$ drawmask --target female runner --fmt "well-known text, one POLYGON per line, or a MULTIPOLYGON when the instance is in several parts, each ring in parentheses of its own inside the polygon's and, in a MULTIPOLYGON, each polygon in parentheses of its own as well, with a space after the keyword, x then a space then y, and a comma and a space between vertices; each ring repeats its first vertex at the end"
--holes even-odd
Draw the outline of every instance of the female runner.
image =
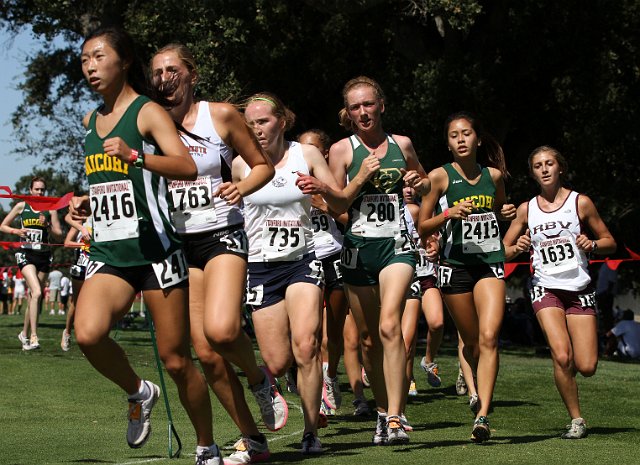
POLYGON ((205 380, 190 358, 188 311, 188 269, 178 236, 170 222, 166 176, 176 179, 196 179, 197 168, 179 137, 173 121, 164 109, 144 95, 147 88, 142 65, 135 55, 132 40, 124 31, 116 28, 101 28, 89 35, 82 46, 82 71, 91 88, 102 96, 103 105, 85 116, 83 123, 87 130, 85 141, 85 167, 91 195, 72 200, 72 215, 75 220, 83 219, 91 211, 93 223, 91 258, 76 308, 75 329, 77 342, 90 363, 104 376, 124 390, 129 396, 127 443, 133 448, 142 447, 149 437, 151 411, 159 396, 159 387, 139 377, 133 370, 123 350, 109 335, 110 327, 128 312, 137 292, 142 291, 156 329, 158 350, 168 372, 177 386, 180 399, 196 429, 196 464, 219 464, 220 452, 213 440, 211 407, 205 380))
POLYGON ((507 173, 502 149, 493 138, 482 130, 477 120, 469 113, 461 112, 449 116, 445 123, 445 138, 449 150, 453 155, 453 162, 430 171, 431 191, 423 200, 420 211, 419 230, 422 239, 441 230, 440 264, 438 270, 438 283, 444 299, 464 343, 464 356, 477 374, 479 403, 471 439, 475 442, 483 442, 490 438, 488 414, 498 371, 498 336, 504 312, 505 297, 504 270, 504 251, 497 222, 498 218, 507 220, 515 217, 515 206, 507 205, 503 178, 507 173), (480 161, 490 166, 481 166, 480 161))
POLYGON ((533 308, 551 350, 555 383, 571 419, 571 423, 561 438, 566 439, 579 439, 587 436, 587 427, 581 413, 576 378, 578 372, 588 378, 596 373, 598 354, 597 323, 595 304, 595 294, 588 271, 588 254, 606 255, 615 252, 616 244, 590 198, 563 186, 563 181, 569 167, 564 157, 554 147, 542 146, 532 152, 528 160, 530 174, 540 187, 540 194, 529 201, 521 204, 517 210, 517 216, 504 237, 504 243, 507 260, 532 249, 531 262, 534 273, 531 294, 533 308), (586 233, 585 226, 591 231, 592 239, 586 233))
MULTIPOLYGON (((52 260, 50 240, 62 239, 62 230, 56 210, 42 212, 36 211, 24 200, 16 204, 3 220, 0 226, 0 231, 19 236, 21 244, 20 251, 15 254, 17 264, 25 279, 28 287, 30 296, 27 309, 25 313, 23 330, 18 335, 23 350, 32 350, 40 348, 37 330, 39 312, 42 295, 43 284, 49 271, 52 260), (10 225, 16 217, 20 217, 20 228, 14 228, 10 225)), ((30 182, 30 196, 43 196, 46 189, 45 179, 35 176, 30 182)))
MULTIPOLYGON (((244 198, 245 214, 249 244, 249 275, 247 289, 247 302, 250 306, 258 345, 268 370, 275 376, 283 376, 294 359, 297 365, 297 387, 300 395, 304 417, 302 454, 317 454, 322 452, 317 430, 322 378, 319 333, 320 335, 323 276, 322 265, 315 255, 311 219, 311 194, 322 194, 331 208, 337 211, 347 209, 344 195, 338 188, 321 153, 313 146, 287 141, 284 137, 285 132, 293 126, 295 116, 276 95, 259 92, 245 102, 245 117, 276 169, 275 177, 263 188, 244 198)), ((233 164, 233 180, 238 183, 249 177, 250 169, 246 162, 237 157, 233 164)))
POLYGON ((428 184, 409 137, 388 134, 383 130, 381 117, 385 109, 384 93, 376 81, 364 76, 349 80, 343 88, 344 107, 340 112, 341 125, 355 133, 351 137, 343 139, 332 146, 329 157, 330 166, 335 178, 341 185, 354 190, 358 198, 351 204, 341 261, 343 280, 352 313, 361 335, 364 361, 378 409, 378 419, 373 444, 406 443, 409 439, 400 421, 403 396, 406 394, 405 379, 406 354, 401 331, 401 318, 404 300, 413 276, 416 263, 414 243, 406 228, 401 190, 405 184, 412 186, 422 195, 428 190, 428 184), (354 175, 360 171, 366 172, 363 183, 354 175))
POLYGON ((172 117, 184 130, 181 137, 198 168, 198 179, 194 181, 174 181, 168 186, 173 200, 172 220, 183 241, 189 270, 190 295, 189 306, 192 343, 209 384, 222 404, 241 431, 243 437, 238 449, 224 463, 246 463, 267 460, 269 453, 266 438, 259 432, 245 399, 243 388, 230 362, 236 365, 245 373, 263 414, 267 427, 273 431, 282 428, 286 421, 286 407, 284 399, 271 385, 268 378, 257 365, 251 341, 241 327, 241 319, 247 269, 247 240, 239 205, 243 197, 254 192, 268 182, 275 170, 240 113, 230 104, 194 100, 194 88, 199 77, 193 53, 182 44, 170 44, 157 51, 151 62, 153 84, 170 103, 168 109, 172 117), (249 176, 237 183, 231 183, 231 165, 235 151, 252 168, 249 176))

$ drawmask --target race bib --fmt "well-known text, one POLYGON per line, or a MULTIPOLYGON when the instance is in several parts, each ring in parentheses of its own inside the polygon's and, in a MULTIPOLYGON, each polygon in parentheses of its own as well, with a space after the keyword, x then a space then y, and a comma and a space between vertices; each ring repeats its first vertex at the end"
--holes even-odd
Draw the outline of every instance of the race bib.
POLYGON ((22 248, 36 250, 41 250, 42 246, 42 241, 43 231, 40 229, 34 229, 26 228, 26 236, 22 240, 26 242, 22 244, 22 248))
POLYGON ((310 271, 308 275, 305 275, 309 278, 317 280, 320 283, 324 283, 324 271, 321 260, 314 260, 309 263, 309 267, 310 271))
POLYGON ((324 245, 333 243, 333 237, 331 233, 331 226, 329 216, 318 209, 314 208, 311 211, 311 220, 313 228, 314 242, 316 246, 324 245))
POLYGON ((246 297, 246 304, 251 305, 257 306, 262 304, 263 300, 264 289, 262 284, 251 288, 247 288, 246 297))
POLYGON ((355 269, 357 264, 358 250, 357 248, 342 248, 340 262, 343 267, 347 269, 355 269))
POLYGON ((449 287, 451 284, 452 268, 446 266, 440 265, 438 268, 437 287, 441 288, 444 287, 449 287))
POLYGON ((248 247, 249 249, 248 239, 245 231, 241 229, 232 232, 229 234, 221 238, 220 241, 226 244, 226 247, 228 251, 239 253, 244 255, 248 255, 248 247))
POLYGON ((90 260, 88 255, 84 253, 80 253, 78 257, 78 259, 76 265, 82 267, 86 267, 88 264, 90 260))
POLYGON ((590 292, 592 293, 578 295, 581 305, 584 308, 591 307, 589 308, 594 308, 596 304, 595 296, 595 292, 590 292))
POLYGON ((427 260, 427 255, 426 250, 420 247, 418 250, 419 253, 418 260, 416 267, 416 275, 419 277, 424 277, 429 276, 434 274, 433 272, 434 264, 427 260))
POLYGON ((139 223, 134 197, 132 180, 123 180, 93 185, 90 186, 90 194, 93 222, 93 241, 98 242, 103 242, 137 238, 139 234, 139 223))
POLYGON ((106 264, 104 262, 94 261, 89 261, 88 266, 87 264, 85 275, 85 279, 89 279, 90 278, 101 268, 106 264))
POLYGON ((282 220, 276 219, 267 219, 263 227, 262 242, 262 253, 263 257, 266 261, 277 260, 283 260, 287 258, 295 259, 303 255, 306 248, 306 244, 304 230, 299 219, 282 220))
POLYGON ((168 186, 172 201, 172 219, 179 229, 187 229, 190 227, 207 223, 217 223, 217 218, 212 197, 212 189, 211 176, 200 176, 194 181, 172 181, 168 186))
POLYGON ((161 262, 156 263, 152 263, 153 269, 161 288, 164 289, 176 285, 183 281, 188 279, 189 274, 187 261, 182 249, 178 249, 161 262))
POLYGON ((544 297, 546 293, 544 287, 540 286, 533 286, 531 290, 530 291, 530 298, 532 302, 536 302, 541 301, 544 297))
POLYGON ((468 254, 485 253, 499 251, 501 242, 499 229, 497 219, 494 212, 487 213, 473 214, 462 220, 462 243, 463 253, 468 254))
POLYGON ((342 275, 340 265, 340 260, 336 260, 332 262, 332 263, 336 276, 337 279, 340 280, 342 279, 342 275))
POLYGON ((363 196, 359 209, 354 211, 354 217, 352 223, 351 232, 359 236, 370 237, 385 237, 389 238, 396 237, 400 234, 400 211, 398 194, 368 194, 363 196))
POLYGON ((544 273, 549 275, 553 275, 578 268, 578 257, 575 244, 571 237, 565 236, 541 241, 538 246, 540 258, 541 268, 544 273))
POLYGON ((394 250, 396 255, 411 253, 416 251, 416 246, 415 242, 410 234, 406 232, 402 233, 398 233, 395 237, 395 246, 394 250))
POLYGON ((16 252, 15 255, 16 261, 18 266, 22 266, 26 264, 27 262, 26 258, 26 254, 23 252, 16 252))

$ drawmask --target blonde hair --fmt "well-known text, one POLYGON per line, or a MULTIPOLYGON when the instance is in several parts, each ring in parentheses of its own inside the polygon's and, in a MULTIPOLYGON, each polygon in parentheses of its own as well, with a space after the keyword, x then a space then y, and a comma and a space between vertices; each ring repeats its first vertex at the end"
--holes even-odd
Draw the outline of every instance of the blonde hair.
POLYGON ((339 121, 340 125, 354 133, 358 127, 350 118, 348 112, 348 105, 347 96, 349 92, 355 88, 362 86, 369 86, 373 88, 377 98, 383 103, 385 99, 384 93, 380 85, 373 79, 366 76, 359 76, 348 81, 343 88, 342 94, 344 106, 338 113, 339 121))
POLYGON ((293 127, 295 123, 296 115, 287 107, 284 104, 280 98, 274 94, 269 92, 260 92, 253 95, 240 104, 239 107, 241 110, 245 110, 249 104, 258 101, 262 101, 268 103, 272 108, 272 113, 278 118, 283 118, 285 122, 284 130, 287 131, 293 127))

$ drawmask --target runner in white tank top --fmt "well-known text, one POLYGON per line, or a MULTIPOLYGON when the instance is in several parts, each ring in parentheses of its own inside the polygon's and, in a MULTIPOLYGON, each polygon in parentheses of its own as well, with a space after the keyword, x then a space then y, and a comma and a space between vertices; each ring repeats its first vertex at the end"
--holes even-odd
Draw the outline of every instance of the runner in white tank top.
POLYGON ((579 194, 574 191, 569 191, 562 205, 552 211, 543 211, 540 207, 540 199, 536 196, 528 202, 528 213, 527 224, 529 229, 532 248, 531 262, 534 272, 532 286, 541 286, 545 288, 578 291, 583 289, 591 282, 588 270, 588 260, 585 251, 578 248, 575 239, 583 233, 581 221, 578 215, 578 204, 579 194))
MULTIPOLYGON (((345 194, 338 188, 321 153, 314 147, 284 140, 284 133, 294 124, 295 116, 274 94, 260 93, 249 98, 245 104, 245 118, 276 168, 276 173, 271 182, 257 192, 245 198, 244 210, 249 240, 249 280, 246 300, 253 311, 254 329, 263 360, 270 372, 279 377, 284 375, 294 359, 298 368, 301 400, 305 423, 302 441, 302 454, 314 454, 323 452, 317 434, 321 386, 321 363, 318 336, 321 322, 322 281, 322 266, 315 256, 310 213, 310 194, 321 194, 335 211, 345 211, 348 204, 345 194)), ((249 172, 243 160, 235 159, 233 165, 233 181, 241 182, 249 172)))
MULTIPOLYGON (((283 161, 282 166, 277 166, 272 181, 256 192, 244 198, 244 213, 247 226, 247 234, 249 241, 249 262, 266 262, 297 261, 315 252, 314 246, 313 229, 311 222, 311 197, 303 194, 296 184, 298 173, 309 174, 309 169, 300 144, 296 142, 289 142, 287 159, 283 161)), ((250 169, 245 167, 244 177, 249 174, 250 169)))
POLYGON ((173 201, 172 219, 177 230, 181 234, 189 234, 222 229, 231 226, 236 226, 244 221, 238 204, 231 204, 222 199, 219 195, 214 195, 223 183, 231 181, 231 165, 233 158, 233 149, 222 140, 216 131, 212 118, 210 104, 204 100, 194 104, 197 109, 195 124, 187 133, 180 134, 198 169, 198 179, 194 181, 172 181, 169 186, 173 201), (193 135, 199 136, 194 139, 193 135))
POLYGON ((190 291, 189 306, 192 343, 212 389, 242 433, 242 448, 232 454, 230 459, 236 463, 244 463, 250 456, 262 461, 270 455, 265 436, 260 433, 246 402, 242 386, 231 364, 238 366, 246 375, 268 430, 279 430, 286 422, 287 405, 283 398, 274 393, 269 379, 257 364, 251 341, 242 328, 242 312, 247 266, 247 241, 239 206, 243 197, 262 187, 274 175, 272 166, 239 112, 230 104, 193 100, 193 86, 199 77, 192 53, 183 45, 171 44, 158 51, 152 61, 154 83, 174 104, 170 111, 172 117, 182 128, 181 137, 198 169, 198 179, 192 182, 174 181, 169 186, 173 202, 172 219, 182 237, 189 270, 190 291), (231 168, 234 151, 253 168, 251 175, 241 182, 231 183, 231 168))
POLYGON ((503 239, 507 261, 522 253, 531 251, 531 258, 534 269, 533 288, 531 294, 534 311, 550 347, 554 366, 555 383, 571 419, 571 425, 561 437, 565 439, 579 439, 587 436, 586 424, 581 415, 577 384, 575 378, 578 372, 587 377, 595 374, 598 358, 597 322, 594 298, 587 270, 587 253, 608 254, 615 251, 616 244, 593 203, 589 198, 563 187, 563 175, 567 173, 568 167, 566 160, 555 148, 543 146, 534 150, 529 157, 529 172, 540 187, 540 195, 518 206, 517 215, 503 239), (595 239, 589 238, 584 230, 590 230, 595 239))

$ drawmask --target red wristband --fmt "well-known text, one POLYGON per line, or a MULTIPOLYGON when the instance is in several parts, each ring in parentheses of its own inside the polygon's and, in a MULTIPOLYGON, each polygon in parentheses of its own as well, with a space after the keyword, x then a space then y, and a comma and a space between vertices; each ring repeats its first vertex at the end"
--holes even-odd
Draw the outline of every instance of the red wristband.
POLYGON ((128 163, 129 165, 133 165, 138 158, 139 158, 139 154, 137 150, 133 149, 131 149, 131 152, 130 157, 128 163))
POLYGON ((447 210, 444 210, 443 215, 444 219, 447 220, 449 219, 449 209, 445 209, 447 210))

